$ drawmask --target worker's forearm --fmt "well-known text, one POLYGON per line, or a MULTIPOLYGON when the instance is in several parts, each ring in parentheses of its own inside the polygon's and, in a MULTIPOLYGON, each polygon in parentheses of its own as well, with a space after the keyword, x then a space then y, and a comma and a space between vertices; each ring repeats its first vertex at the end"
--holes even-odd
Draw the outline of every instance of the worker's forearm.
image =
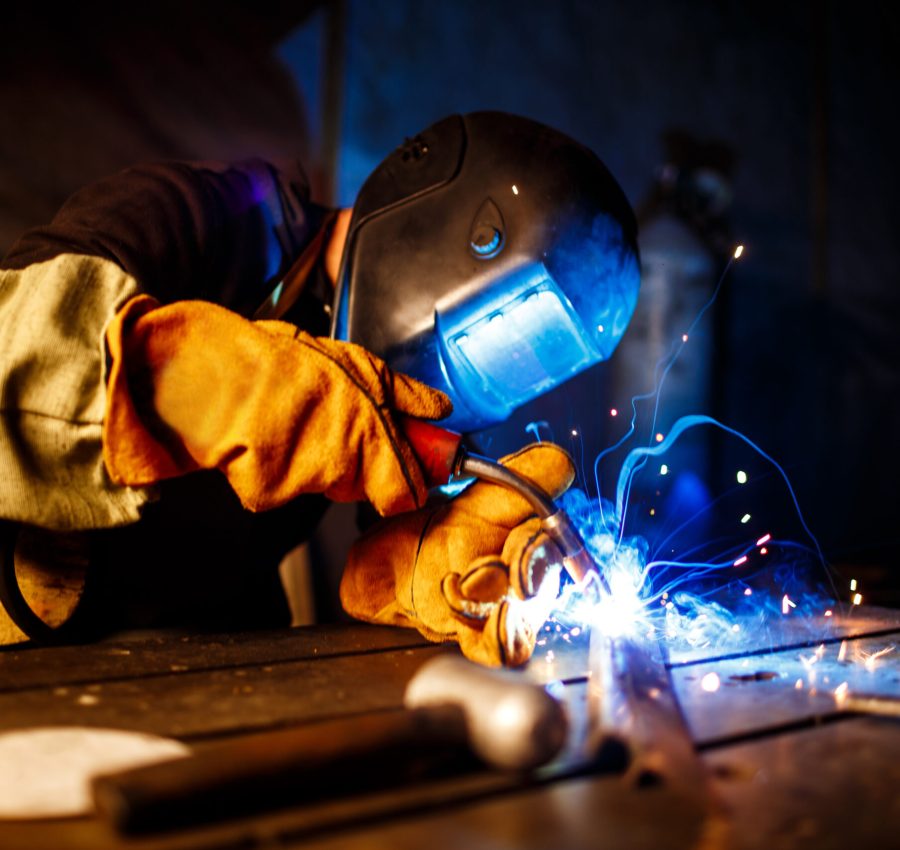
POLYGON ((18 270, 68 252, 100 257, 113 262, 139 282, 140 290, 164 302, 195 298, 216 302, 247 315, 264 299, 268 287, 288 269, 317 230, 326 211, 309 201, 308 182, 298 165, 282 171, 258 159, 235 163, 169 163, 138 165, 90 185, 72 195, 49 224, 26 233, 12 248, 1 265, 18 270))

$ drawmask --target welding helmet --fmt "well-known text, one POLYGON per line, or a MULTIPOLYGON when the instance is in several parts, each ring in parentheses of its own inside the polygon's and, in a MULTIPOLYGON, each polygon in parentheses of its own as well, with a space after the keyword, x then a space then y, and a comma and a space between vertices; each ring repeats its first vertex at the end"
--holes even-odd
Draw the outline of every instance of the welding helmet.
POLYGON ((494 111, 447 117, 402 144, 377 167, 364 184, 354 206, 335 294, 332 337, 360 344, 385 359, 389 365, 447 393, 454 405, 453 415, 442 424, 459 431, 473 431, 504 420, 515 409, 612 354, 630 319, 638 296, 639 269, 635 216, 622 190, 596 155, 560 132, 525 118, 494 111))

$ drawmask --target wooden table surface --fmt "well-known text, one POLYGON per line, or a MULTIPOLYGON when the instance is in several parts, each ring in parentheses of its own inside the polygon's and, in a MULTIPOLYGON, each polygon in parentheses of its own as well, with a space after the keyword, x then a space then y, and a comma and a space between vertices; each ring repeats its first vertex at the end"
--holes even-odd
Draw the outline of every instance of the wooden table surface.
MULTIPOLYGON (((710 780, 711 794, 700 794, 690 781, 637 786, 612 773, 561 768, 525 778, 479 769, 423 777, 411 786, 368 788, 364 793, 321 799, 239 819, 136 838, 123 838, 98 817, 0 823, 0 848, 187 850, 197 848, 465 848, 724 847, 759 848, 900 847, 900 721, 839 712, 832 692, 846 680, 850 689, 900 695, 900 652, 888 652, 867 666, 864 659, 900 642, 900 611, 858 608, 820 623, 788 623, 779 633, 749 637, 738 652, 706 649, 671 654, 669 668, 673 688, 710 780), (719 686, 708 691, 711 672, 719 686)), ((358 624, 224 635, 134 634, 87 646, 0 651, 0 731, 58 724, 129 729, 176 738, 198 748, 262 731, 399 708, 408 678, 429 658, 455 649, 430 645, 414 632, 358 624)), ((567 702, 576 706, 586 689, 587 651, 578 641, 559 645, 551 663, 543 652, 523 674, 542 681, 556 681, 567 702)))

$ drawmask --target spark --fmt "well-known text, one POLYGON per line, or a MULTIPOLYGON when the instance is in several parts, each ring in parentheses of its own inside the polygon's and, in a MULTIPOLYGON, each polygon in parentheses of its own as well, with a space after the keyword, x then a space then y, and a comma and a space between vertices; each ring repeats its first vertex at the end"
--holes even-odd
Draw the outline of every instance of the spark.
POLYGON ((799 659, 806 670, 811 682, 815 677, 815 673, 813 669, 814 665, 820 660, 818 655, 814 654, 810 656, 799 655, 799 659))
POLYGON ((682 335, 682 342, 685 343, 688 341, 689 337, 690 336, 686 333, 682 335))
MULTIPOLYGON (((594 469, 598 492, 600 491, 599 480, 599 467, 603 458, 619 448, 634 434, 637 417, 636 402, 640 400, 655 399, 650 434, 655 430, 663 386, 683 347, 676 346, 667 357, 660 359, 654 372, 654 386, 649 392, 633 396, 631 402, 633 414, 629 430, 614 444, 606 448, 595 458, 594 469)), ((663 445, 632 450, 621 467, 617 487, 616 508, 619 521, 620 543, 624 526, 622 491, 630 488, 634 467, 645 453, 657 454, 667 448, 663 445)), ((703 422, 707 422, 733 434, 748 443, 768 460, 772 460, 754 444, 741 434, 708 417, 696 416, 686 416, 679 419, 673 427, 674 432, 666 442, 673 442, 684 428, 703 422)), ((690 335, 716 300, 733 262, 733 257, 724 268, 709 299, 699 311, 683 336, 690 335)), ((601 499, 601 515, 603 510, 601 499)))
MULTIPOLYGON (((690 575, 700 576, 713 570, 746 564, 754 551, 768 552, 762 547, 773 538, 769 532, 758 538, 753 549, 744 543, 744 554, 737 558, 740 547, 721 554, 719 561, 706 563, 672 554, 676 560, 651 560, 651 546, 658 545, 657 552, 668 551, 669 536, 661 543, 650 543, 641 536, 626 536, 626 515, 633 476, 651 459, 665 453, 685 430, 700 425, 712 425, 741 440, 774 466, 785 483, 804 530, 821 558, 821 549, 802 516, 795 494, 783 468, 759 447, 739 432, 709 417, 698 415, 682 417, 669 427, 668 433, 657 432, 655 419, 648 430, 651 440, 629 453, 619 471, 614 504, 600 497, 599 461, 632 435, 635 426, 621 439, 598 457, 594 465, 598 494, 599 516, 594 515, 588 497, 581 493, 585 505, 573 505, 587 529, 583 536, 597 561, 601 563, 612 592, 602 595, 599 603, 593 602, 574 585, 567 585, 575 592, 569 594, 570 609, 556 608, 559 613, 581 624, 600 623, 606 635, 644 634, 677 638, 697 647, 709 646, 722 639, 740 641, 739 634, 746 630, 735 623, 734 615, 717 602, 674 590, 687 577, 664 572, 671 568, 691 571, 690 575), (660 576, 664 588, 656 584, 656 576, 660 576)), ((785 593, 782 602, 783 615, 798 607, 785 593)), ((743 469, 734 472, 740 485, 746 484, 750 478, 743 469)), ((643 517, 655 516, 657 509, 645 503, 643 517)), ((658 475, 669 475, 669 467, 659 459, 658 475)), ((739 521, 747 524, 753 517, 748 512, 739 521)), ((744 597, 754 596, 754 590, 746 586, 744 597)), ((618 409, 608 408, 610 416, 618 417, 618 409)), ((780 538, 779 551, 789 546, 780 538)), ((715 675, 716 689, 721 685, 715 675)))
POLYGON ((816 648, 815 654, 820 661, 824 657, 826 650, 825 644, 821 644, 816 648))
POLYGON ((847 651, 847 643, 845 639, 841 643, 838 654, 837 659, 839 662, 843 662, 845 660, 847 651))
POLYGON ((824 615, 825 617, 829 617, 833 616, 833 613, 831 609, 829 609, 825 611, 824 615))
POLYGON ((734 259, 738 259, 742 256, 744 249, 744 245, 739 245, 735 248, 734 255, 734 259))
POLYGON ((891 645, 871 654, 863 653, 864 665, 870 672, 875 670, 877 660, 881 657, 895 650, 895 646, 891 645))
POLYGON ((718 690, 720 686, 720 680, 718 675, 714 672, 710 672, 703 676, 701 682, 701 686, 704 691, 710 692, 714 692, 718 690))
POLYGON ((848 682, 844 681, 834 689, 834 697, 839 706, 843 704, 846 699, 849 688, 848 682))
POLYGON ((795 683, 795 689, 800 690, 803 688, 803 680, 802 678, 798 678, 795 683))
MULTIPOLYGON (((671 445, 685 429, 701 424, 713 425, 743 441, 762 457, 773 465, 783 479, 795 508, 801 525, 813 544, 821 562, 825 561, 820 545, 810 530, 803 516, 794 491, 783 468, 770 456, 746 436, 708 416, 698 415, 681 416, 672 427, 671 433, 664 438, 658 433, 655 438, 660 445, 639 447, 629 453, 620 469, 616 490, 614 525, 610 526, 604 518, 604 500, 600 499, 601 522, 608 528, 615 528, 617 539, 614 544, 616 549, 623 544, 625 537, 626 514, 625 507, 628 502, 633 477, 645 464, 644 457, 657 456, 671 445)), ((633 417, 630 430, 617 442, 600 453, 593 463, 598 493, 601 491, 599 479, 599 466, 602 459, 618 448, 634 433, 637 414, 634 402, 646 398, 656 398, 650 434, 654 434, 663 383, 681 349, 674 346, 671 356, 661 360, 658 366, 663 366, 662 375, 656 378, 655 387, 647 395, 635 396, 632 400, 633 417)), ((714 302, 731 265, 730 260, 720 278, 709 301, 702 308, 686 332, 690 334, 714 302)), ((742 255, 744 246, 740 245, 732 260, 742 255)), ((657 562, 651 566, 668 566, 663 562, 657 562)), ((707 564, 707 568, 715 568, 715 564, 707 564)))
POLYGON ((852 591, 856 591, 857 589, 857 580, 855 579, 851 579, 850 584, 850 590, 852 591))
POLYGON ((855 607, 861 604, 862 600, 862 596, 860 593, 856 593, 853 598, 852 603, 855 607))
POLYGON ((513 194, 518 195, 519 191, 517 185, 513 184, 512 186, 512 190, 513 194))
POLYGON ((600 333, 604 333, 604 326, 603 324, 599 324, 597 327, 598 332, 600 333))
POLYGON ((573 437, 577 437, 578 435, 578 433, 576 429, 572 429, 571 434, 573 437))
POLYGON ((768 550, 766 547, 762 547, 760 550, 760 554, 763 555, 764 555, 768 554, 768 550))

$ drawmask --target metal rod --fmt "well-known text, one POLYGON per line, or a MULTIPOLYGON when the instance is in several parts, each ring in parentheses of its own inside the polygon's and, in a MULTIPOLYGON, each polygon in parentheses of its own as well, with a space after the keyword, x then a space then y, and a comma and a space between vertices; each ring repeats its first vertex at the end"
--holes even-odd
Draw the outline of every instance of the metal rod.
POLYGON ((889 694, 861 693, 849 691, 843 695, 835 698, 838 706, 842 711, 879 715, 893 717, 900 717, 900 696, 889 694))
POLYGON ((698 754, 671 680, 662 646, 646 636, 613 636, 604 632, 601 624, 593 624, 591 631, 588 708, 591 724, 586 743, 586 753, 596 753, 612 742, 627 747, 629 758, 624 780, 638 788, 663 784, 681 797, 683 804, 702 816, 702 831, 692 846, 712 848, 732 846, 731 821, 704 762, 698 754))

